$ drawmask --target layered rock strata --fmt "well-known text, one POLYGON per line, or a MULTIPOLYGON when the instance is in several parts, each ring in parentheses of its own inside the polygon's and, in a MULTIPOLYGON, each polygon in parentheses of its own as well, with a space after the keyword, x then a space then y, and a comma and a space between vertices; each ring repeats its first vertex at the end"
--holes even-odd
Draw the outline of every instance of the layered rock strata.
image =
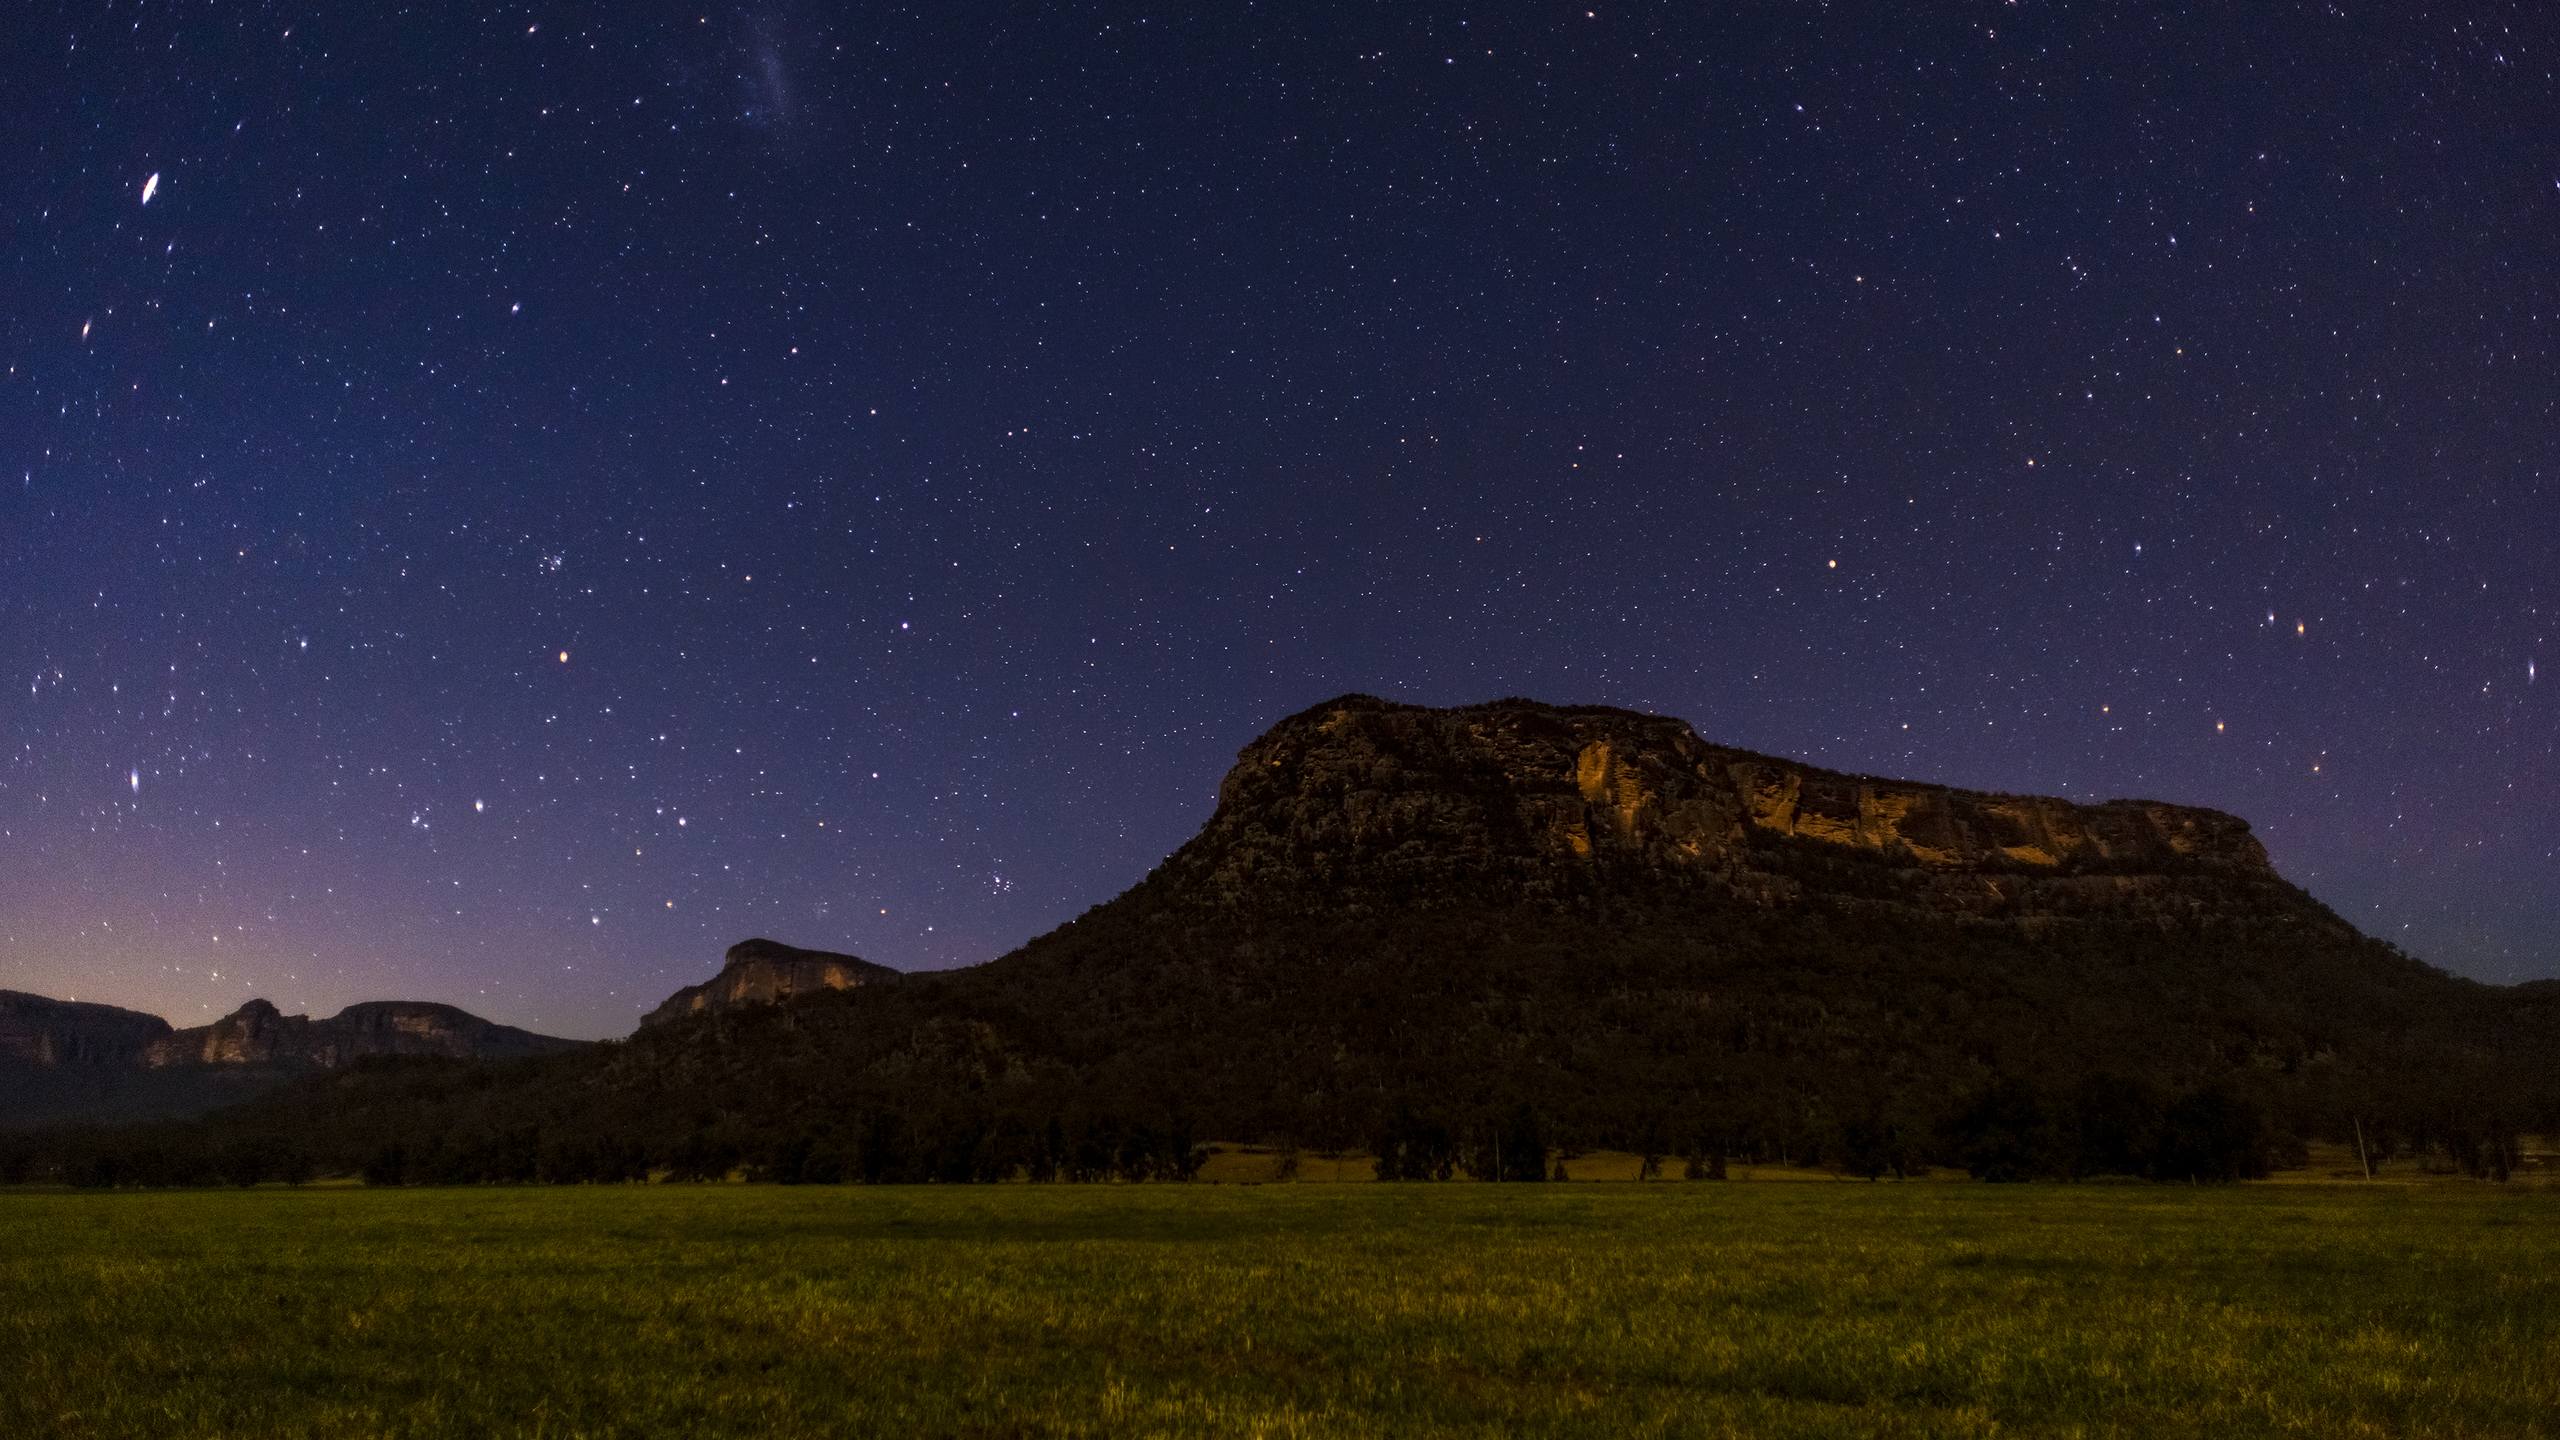
POLYGON ((1168 861, 1162 874, 1186 892, 1241 904, 1293 889, 1411 904, 1497 891, 1528 898, 1657 883, 1708 888, 1774 906, 1828 891, 1944 912, 1994 914, 2075 913, 2127 903, 2183 910, 2293 890, 2278 877, 2245 821, 2218 811, 2136 799, 2087 804, 1848 774, 1710 743, 1681 721, 1612 709, 1507 701, 1437 710, 1349 695, 1285 720, 1245 749, 1221 787, 1219 808, 1202 833, 1168 861))

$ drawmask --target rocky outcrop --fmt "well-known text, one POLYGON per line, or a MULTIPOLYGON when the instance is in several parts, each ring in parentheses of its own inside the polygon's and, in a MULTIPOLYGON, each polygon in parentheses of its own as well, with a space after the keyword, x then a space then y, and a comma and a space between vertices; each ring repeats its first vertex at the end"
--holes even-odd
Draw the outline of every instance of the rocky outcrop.
POLYGON ((229 1015, 208 1025, 176 1030, 148 1048, 141 1060, 153 1069, 195 1064, 214 1065, 246 1065, 271 1063, 282 1053, 290 1052, 310 1023, 307 1017, 284 1018, 271 1002, 254 998, 229 1015))
POLYGON ((725 955, 723 968, 712 980, 680 990, 642 1019, 644 1027, 691 1014, 773 1003, 813 992, 851 989, 900 979, 899 971, 849 955, 801 948, 762 938, 752 938, 731 946, 725 955))
POLYGON ((370 1056, 429 1056, 466 1059, 505 1059, 576 1049, 580 1042, 557 1039, 490 1022, 451 1006, 422 1002, 370 1002, 352 1006, 327 1019, 283 1015, 268 1001, 256 998, 213 1024, 170 1032, 144 1049, 139 1062, 154 1069, 181 1066, 278 1066, 302 1069, 332 1069, 370 1056))
POLYGON ((134 1065, 152 1043, 170 1034, 170 1025, 159 1017, 99 1004, 56 1000, 23 992, 0 991, 0 1058, 38 1067, 86 1066, 117 1067, 134 1065))
POLYGON ((1284 721, 1245 749, 1222 785, 1216 816, 1163 870, 1186 893, 1244 904, 1296 889, 1340 900, 1427 904, 1435 899, 1562 898, 1593 889, 1704 889, 1771 906, 1823 892, 1943 912, 2016 916, 2148 907, 2183 912, 2299 894, 2279 879, 2244 821, 2222 812, 2134 799, 2092 805, 1847 774, 1705 742, 1683 721, 1612 709, 1508 700, 1455 709, 1431 709, 1348 695, 1284 721))

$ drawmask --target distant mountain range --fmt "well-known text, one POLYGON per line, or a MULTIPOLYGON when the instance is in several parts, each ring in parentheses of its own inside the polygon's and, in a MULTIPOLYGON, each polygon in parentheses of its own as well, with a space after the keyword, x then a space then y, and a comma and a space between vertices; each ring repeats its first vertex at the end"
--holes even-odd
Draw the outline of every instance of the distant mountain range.
MULTIPOLYGON (((2560 1122, 2560 984, 2500 988, 2451 977, 2362 934, 2276 873, 2244 821, 2212 810, 2130 799, 2091 805, 1839 773, 1705 742, 1681 721, 1614 709, 1508 701, 1438 710, 1349 695, 1289 718, 1242 750, 1202 831, 1127 893, 986 965, 903 976, 865 961, 758 940, 735 946, 718 977, 672 996, 630 1040, 500 1067, 333 1071, 222 1117, 216 1128, 355 1165, 396 1136, 410 1173, 457 1178, 646 1170, 961 1178, 1062 1163, 1059 1151, 1132 1154, 1182 1135, 1362 1146, 1396 1134, 1486 1135, 1525 1116, 1563 1142, 1805 1156, 1881 1133, 1918 1134, 2008 1081, 2055 1096, 2236 1094, 2294 1135, 2363 1131, 2406 1143, 2560 1122)), ((130 1016, 54 1042, 57 1053, 135 1053, 130 1016)), ((208 1055, 230 1044, 209 1034, 180 1047, 208 1055)))
POLYGON ((0 991, 0 1127, 78 1120, 140 1119, 179 1116, 234 1103, 304 1073, 333 1069, 373 1056, 429 1056, 467 1060, 496 1060, 561 1053, 581 1044, 495 1024, 448 1005, 394 1000, 354 1005, 326 1019, 283 1015, 267 1000, 254 999, 209 1025, 178 1029, 160 1017, 100 1004, 64 1001, 13 991, 0 991))
MULTIPOLYGON (((253 999, 211 1024, 180 1029, 157 1015, 0 989, 0 1129, 67 1123, 176 1119, 237 1103, 297 1077, 381 1056, 497 1061, 565 1053, 585 1043, 535 1034, 432 1002, 392 1001, 359 1003, 325 1019, 283 1014, 269 1000, 253 999)), ((898 971, 847 955, 803 949, 759 938, 732 945, 717 976, 675 993, 643 1019, 643 1025, 899 979, 898 971)))

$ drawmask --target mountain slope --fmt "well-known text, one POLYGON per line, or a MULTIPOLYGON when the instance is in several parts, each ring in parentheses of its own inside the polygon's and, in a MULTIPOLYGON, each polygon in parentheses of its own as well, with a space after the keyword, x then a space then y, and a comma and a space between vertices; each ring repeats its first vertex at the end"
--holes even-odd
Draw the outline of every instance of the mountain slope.
POLYGON ((2064 1077, 2102 1069, 2187 1086, 2238 1072, 2279 1082, 2300 1099, 2491 1067, 2550 1049, 2502 993, 2439 973, 2362 936, 2274 872, 2243 822, 2219 813, 2130 800, 2090 806, 1847 776, 1704 743, 1676 720, 1514 701, 1440 712, 1350 696, 1286 721, 1242 752, 1205 829, 1133 892, 1000 960, 947 978, 941 1016, 968 1015, 1026 1053, 1065 1061, 1102 1093, 1179 1096, 1227 1133, 1363 1134, 1389 1103, 1476 1112, 1527 1100, 1593 1133, 1622 1134, 1684 1111, 1780 1129, 1805 1110, 1918 1093, 1937 1103, 2001 1070, 2064 1077))
POLYGON ((2547 997, 2454 979, 2365 937, 2278 875, 2239 819, 2145 800, 2088 805, 1846 775, 1706 743, 1680 721, 1514 700, 1441 711, 1351 696, 1292 717, 1243 750, 1204 829, 1132 890, 1000 959, 968 969, 658 1017, 628 1042, 507 1072, 346 1073, 303 1086, 233 1123, 306 1139, 343 1162, 394 1135, 449 1177, 595 1165, 829 1174, 903 1155, 895 1172, 969 1176, 1070 1137, 1199 1134, 1351 1145, 1408 1122, 1476 1135, 1520 1113, 1581 1144, 1708 1136, 1725 1149, 1800 1156, 1876 1124, 1918 1132, 2001 1077, 2181 1094, 2227 1086, 2302 1133, 2359 1124, 2416 1138, 2449 1125, 2551 1115, 2560 1033, 2547 997))

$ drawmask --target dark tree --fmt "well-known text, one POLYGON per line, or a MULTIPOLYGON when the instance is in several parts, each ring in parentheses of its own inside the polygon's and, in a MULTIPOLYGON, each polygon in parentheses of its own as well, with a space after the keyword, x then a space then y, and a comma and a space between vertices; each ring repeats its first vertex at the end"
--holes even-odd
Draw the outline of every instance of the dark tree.
POLYGON ((1636 1148, 1639 1159, 1638 1180, 1657 1180, 1662 1172, 1662 1163, 1669 1144, 1666 1138, 1666 1127, 1660 1115, 1647 1118, 1639 1131, 1636 1148))
POLYGON ((2170 1106, 2163 1119, 2159 1144, 2151 1173, 2163 1180, 2223 1182, 2264 1177, 2268 1172, 2269 1129, 2262 1111, 2255 1102, 2222 1086, 2209 1086, 2186 1095, 2170 1106))
POLYGON ((1447 1180, 1455 1170, 1457 1146, 1454 1137, 1445 1125, 1418 1117, 1409 1107, 1400 1107, 1374 1145, 1377 1179, 1392 1181, 1447 1180))
POLYGON ((2167 1105, 2154 1087, 2140 1080, 2102 1073, 2084 1077, 2073 1090, 2070 1107, 2071 1173, 2079 1177, 2106 1175, 2133 1176, 2153 1174, 2167 1105))
POLYGON ((724 1181, 737 1163, 736 1147, 708 1130, 697 1129, 689 1133, 669 1154, 665 1168, 668 1181, 698 1183, 724 1181))
POLYGON ((1949 1147, 1975 1179, 1997 1182, 2016 1182, 2055 1172, 2057 1145, 2051 1115, 2034 1086, 2021 1078, 2005 1077, 1992 1081, 1959 1108, 1947 1126, 1949 1147))
POLYGON ((1067 1163, 1068 1147, 1062 1121, 1054 1114, 1046 1119, 1030 1149, 1030 1156, 1025 1168, 1027 1178, 1034 1183, 1048 1183, 1057 1180, 1067 1163))
POLYGON ((1847 1173, 1873 1181, 1889 1173, 1900 1180, 1929 1170, 1925 1127, 1908 1118, 1895 1098, 1871 1090, 1853 1107, 1833 1138, 1840 1167, 1847 1173))
POLYGON ((1547 1160, 1549 1145, 1547 1130, 1536 1113, 1525 1102, 1516 1106, 1511 1115, 1496 1134, 1490 1156, 1489 1173, 1482 1177, 1500 1181, 1539 1182, 1549 1179, 1547 1160))
POLYGON ((267 1145, 255 1137, 240 1137, 229 1142, 223 1148, 219 1165, 221 1179, 226 1183, 241 1188, 254 1187, 269 1176, 272 1164, 267 1145))
POLYGON ((399 1186, 407 1180, 408 1158, 405 1148, 395 1142, 381 1146, 370 1155, 361 1167, 360 1177, 367 1186, 399 1186))

